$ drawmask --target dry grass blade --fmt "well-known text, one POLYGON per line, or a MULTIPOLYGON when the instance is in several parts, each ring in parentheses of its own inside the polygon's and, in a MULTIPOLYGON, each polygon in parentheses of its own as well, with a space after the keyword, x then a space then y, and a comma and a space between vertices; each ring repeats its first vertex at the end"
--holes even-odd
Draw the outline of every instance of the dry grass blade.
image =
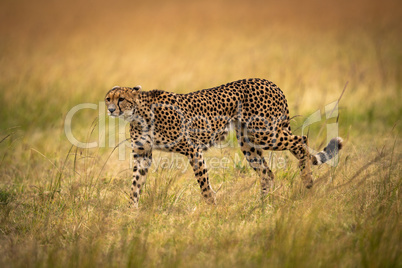
MULTIPOLYGON (((378 163, 382 158, 383 160, 384 155, 378 155, 373 159, 371 160, 355 172, 347 182, 343 184, 330 189, 328 190, 331 191, 336 190, 350 184, 364 171, 369 167, 376 163, 378 163)), ((367 178, 365 177, 364 177, 363 180, 367 178)))
POLYGON ((1 143, 13 134, 9 134, 7 135, 2 139, 0 140, 0 144, 1 143))

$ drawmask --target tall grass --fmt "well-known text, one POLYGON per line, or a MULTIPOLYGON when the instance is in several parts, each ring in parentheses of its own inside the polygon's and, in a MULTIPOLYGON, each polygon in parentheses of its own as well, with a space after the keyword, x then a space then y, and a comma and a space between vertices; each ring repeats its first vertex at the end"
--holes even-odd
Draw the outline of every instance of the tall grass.
POLYGON ((105 1, 39 1, 33 2, 23 0, 0 3, 0 184, 0 267, 12 267, 175 266, 347 267, 398 267, 402 265, 401 254, 401 125, 402 107, 399 102, 401 98, 401 9, 398 1, 338 1, 329 5, 320 1, 268 3, 261 1, 155 1, 151 2, 117 1, 112 5, 105 1), (156 88, 183 93, 247 77, 268 78, 280 86, 287 97, 292 116, 301 115, 292 121, 292 127, 298 135, 305 119, 319 109, 323 119, 309 127, 310 146, 319 149, 325 144, 327 125, 339 122, 339 135, 346 139, 337 167, 321 166, 313 170, 316 185, 308 191, 302 186, 296 160, 287 152, 265 153, 275 174, 275 188, 266 199, 260 197, 259 177, 247 164, 238 148, 212 148, 206 154, 212 188, 217 191, 217 206, 209 206, 203 200, 191 168, 177 168, 177 163, 185 163, 186 159, 157 151, 138 210, 128 208, 128 195, 131 173, 129 166, 129 148, 118 144, 112 128, 107 128, 106 136, 98 131, 98 117, 104 116, 103 111, 85 109, 73 117, 73 133, 79 141, 115 141, 105 148, 83 149, 71 145, 64 134, 64 119, 70 109, 80 103, 98 103, 113 85, 132 86, 139 84, 146 90, 156 88), (346 83, 347 87, 339 105, 339 118, 325 118, 324 107, 338 99, 346 83), (119 150, 124 148, 126 161, 119 161, 119 150))

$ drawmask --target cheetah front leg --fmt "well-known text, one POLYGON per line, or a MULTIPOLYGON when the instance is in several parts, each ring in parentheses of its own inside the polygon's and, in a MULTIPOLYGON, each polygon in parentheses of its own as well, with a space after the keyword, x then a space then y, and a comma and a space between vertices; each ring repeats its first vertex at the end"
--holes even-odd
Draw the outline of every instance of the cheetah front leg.
POLYGON ((139 199, 142 189, 145 184, 146 180, 146 176, 152 162, 152 151, 141 153, 137 153, 133 152, 133 178, 131 188, 131 204, 134 208, 138 208, 139 199))
POLYGON ((195 175, 196 178, 199 184, 201 191, 202 194, 206 201, 211 204, 216 204, 216 200, 215 197, 216 193, 211 188, 208 176, 208 174, 205 162, 203 158, 202 152, 199 150, 194 153, 190 153, 189 159, 190 163, 193 168, 195 175))
POLYGON ((152 163, 152 140, 149 134, 145 133, 139 134, 140 132, 135 130, 135 126, 132 123, 130 133, 133 151, 132 152, 133 179, 132 181, 130 198, 131 200, 131 204, 133 208, 138 208, 139 197, 143 187, 146 181, 146 176, 150 167, 152 163))

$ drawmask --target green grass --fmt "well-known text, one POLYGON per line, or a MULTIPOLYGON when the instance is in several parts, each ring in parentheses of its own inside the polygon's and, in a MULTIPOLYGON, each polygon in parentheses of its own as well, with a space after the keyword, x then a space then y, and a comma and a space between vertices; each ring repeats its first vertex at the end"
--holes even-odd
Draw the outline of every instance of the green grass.
MULTIPOLYGON (((121 0, 112 5, 104 1, 89 2, 31 1, 20 0, 0 2, 0 179, 0 267, 160 267, 260 267, 401 267, 401 169, 402 98, 401 6, 395 1, 337 1, 326 7, 321 1, 310 0, 303 4, 290 0, 279 3, 228 1, 159 1, 139 3, 121 0), (182 156, 157 152, 137 211, 127 207, 131 172, 129 166, 129 147, 123 153, 126 160, 119 161, 119 147, 83 149, 71 145, 64 132, 65 117, 70 109, 81 103, 99 103, 108 89, 115 85, 130 86, 141 84, 145 91, 156 88, 182 93, 218 85, 245 77, 261 77, 274 81, 287 95, 291 116, 300 115, 291 122, 294 132, 300 135, 303 121, 319 109, 322 119, 309 127, 309 145, 318 151, 326 144, 327 124, 338 124, 338 133, 346 142, 337 167, 323 166, 312 168, 316 184, 309 191, 303 187, 295 158, 287 152, 264 152, 275 174, 275 189, 263 200, 260 195, 259 178, 243 158, 238 148, 213 148, 205 154, 213 189, 217 191, 217 206, 207 205, 203 200, 193 173, 182 156), (339 118, 325 118, 325 106, 339 99, 347 82, 346 90, 339 101, 339 118)), ((108 127, 104 138, 98 130, 98 116, 104 116, 104 111, 85 109, 73 117, 73 134, 81 141, 113 140, 117 143, 117 138, 108 127)), ((235 144, 235 137, 231 133, 230 141, 235 144)))

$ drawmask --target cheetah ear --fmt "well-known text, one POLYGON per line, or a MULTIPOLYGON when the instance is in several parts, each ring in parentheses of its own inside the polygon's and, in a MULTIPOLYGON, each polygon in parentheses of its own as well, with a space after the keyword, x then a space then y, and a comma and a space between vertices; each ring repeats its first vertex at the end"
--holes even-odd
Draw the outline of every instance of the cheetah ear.
POLYGON ((142 87, 139 85, 136 86, 131 89, 134 91, 140 91, 142 87))

